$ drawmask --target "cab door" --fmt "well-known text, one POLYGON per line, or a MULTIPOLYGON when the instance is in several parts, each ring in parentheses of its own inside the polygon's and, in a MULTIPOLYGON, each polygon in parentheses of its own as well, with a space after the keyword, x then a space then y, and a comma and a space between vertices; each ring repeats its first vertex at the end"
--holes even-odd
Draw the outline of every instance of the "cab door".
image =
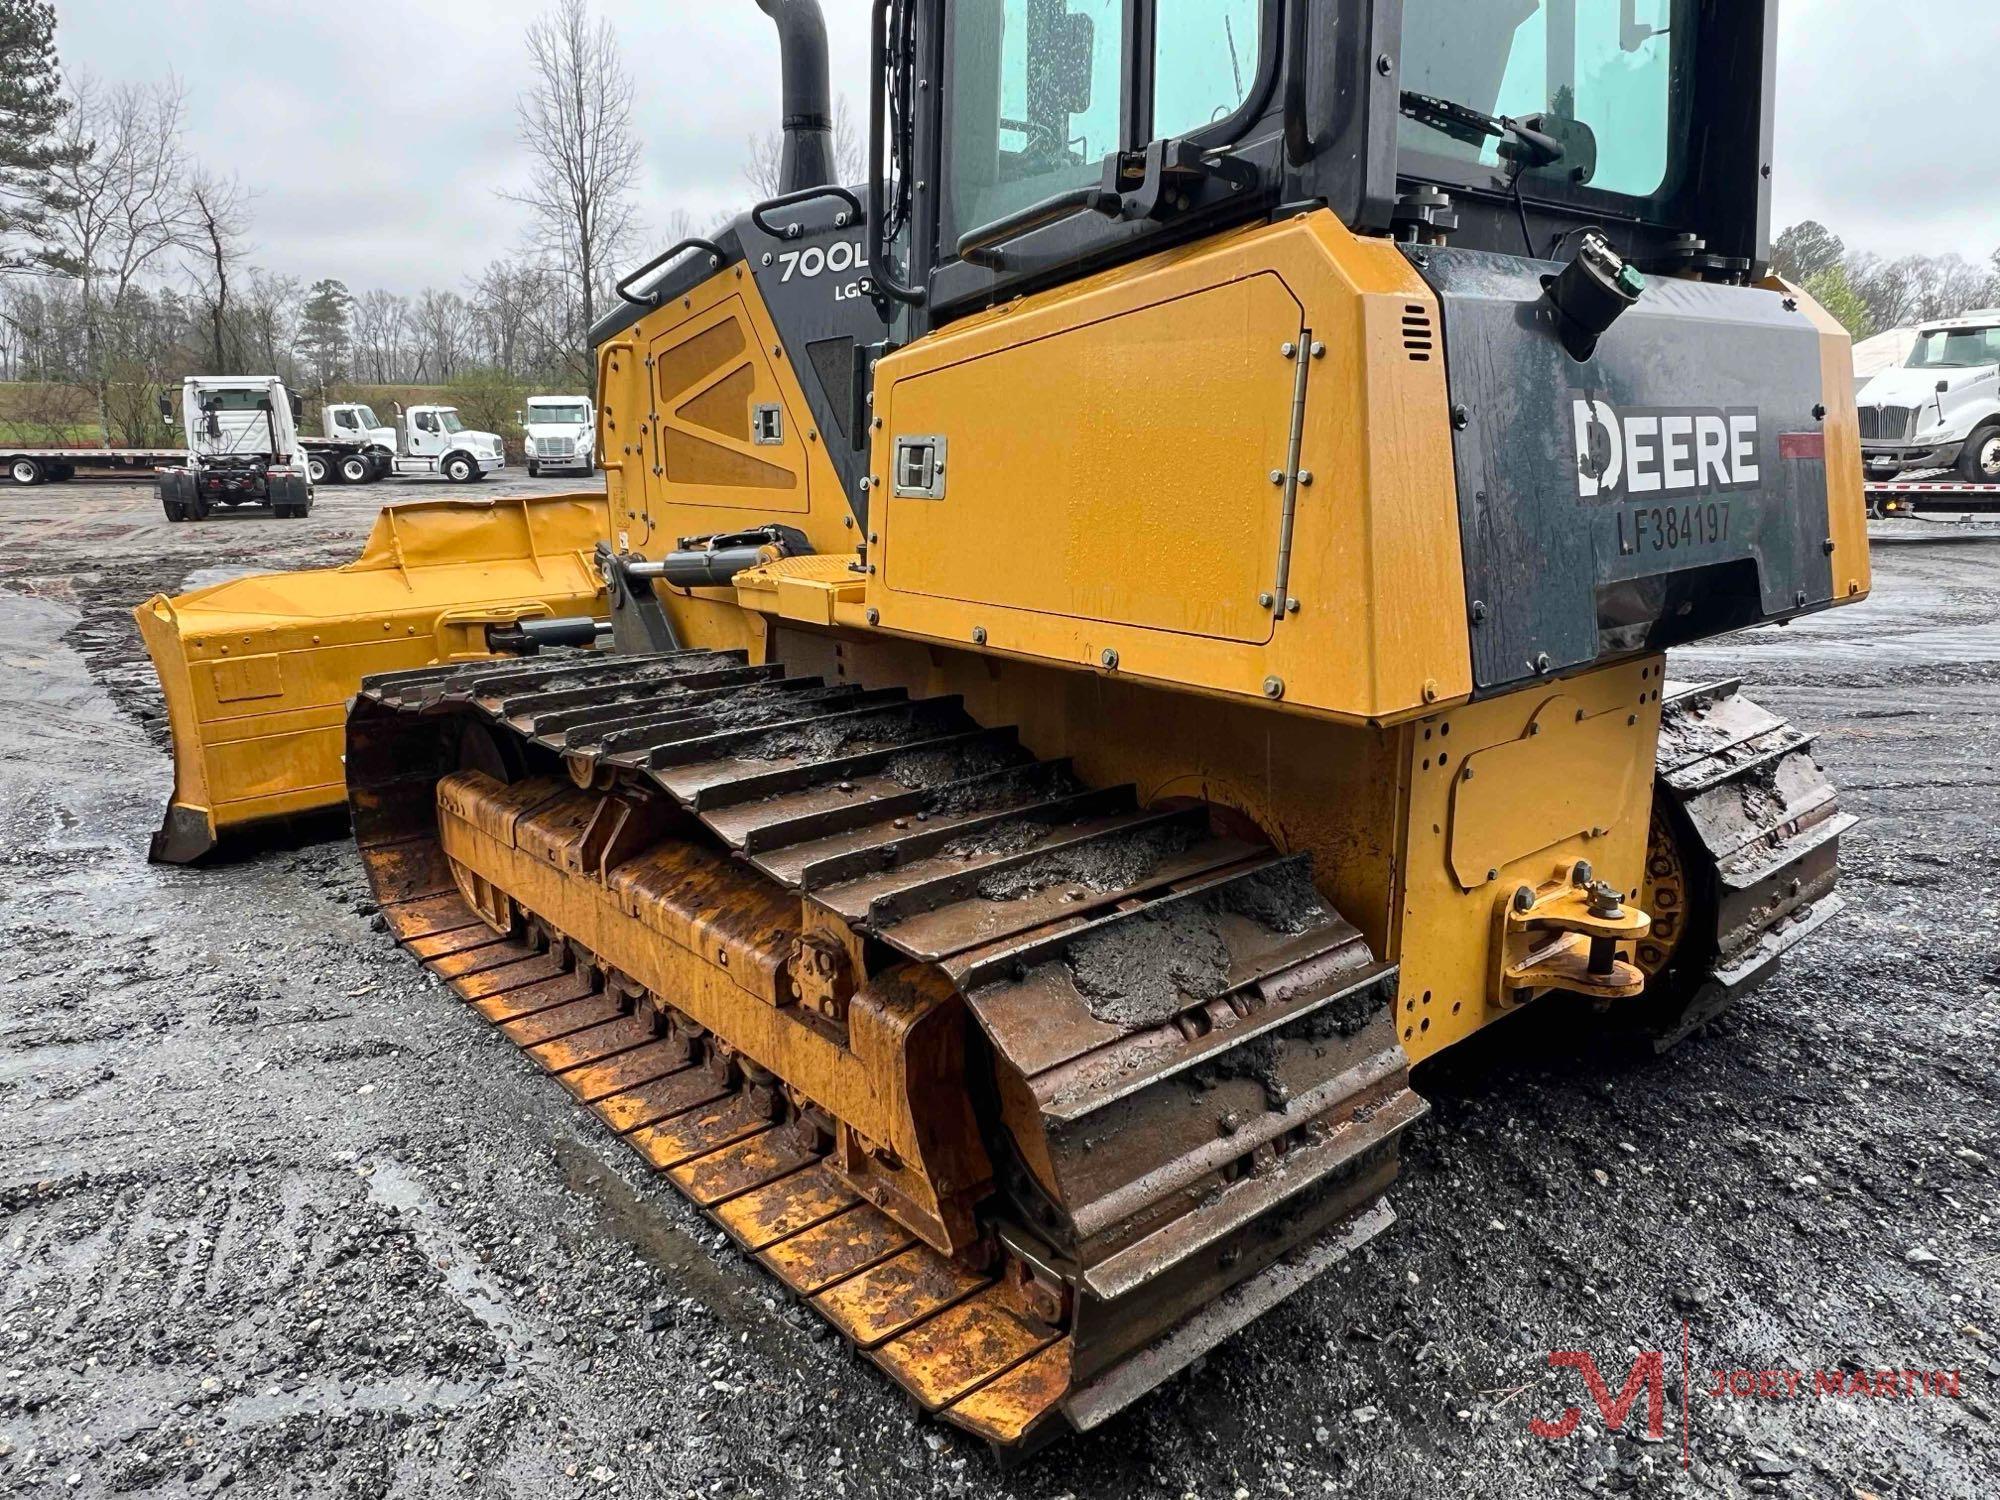
POLYGON ((440 420, 434 411, 418 410, 411 415, 408 426, 409 451, 412 456, 434 460, 441 453, 444 436, 440 420))

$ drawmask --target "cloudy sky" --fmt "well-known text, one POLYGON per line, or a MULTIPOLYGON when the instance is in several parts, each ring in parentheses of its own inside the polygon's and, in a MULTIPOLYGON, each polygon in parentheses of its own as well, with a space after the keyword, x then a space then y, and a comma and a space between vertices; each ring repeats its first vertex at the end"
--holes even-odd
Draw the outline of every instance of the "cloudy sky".
MULTIPOLYGON (((111 81, 151 79, 172 67, 192 86, 190 144, 196 156, 256 189, 253 262, 305 279, 337 275, 354 288, 456 285, 518 240, 521 211, 495 196, 525 172, 512 107, 526 74, 520 37, 542 0, 57 0, 63 62, 111 81)), ((2000 79, 2000 5, 1993 0, 1783 0, 1775 225, 1818 217, 1856 246, 1887 254, 1952 250, 1983 258, 2000 244, 2000 130, 1994 127, 1994 83, 2000 79)), ((637 121, 646 150, 643 212, 658 226, 681 206, 703 223, 749 200, 742 172, 748 141, 778 120, 775 34, 751 0, 602 0, 638 84, 637 121)), ((865 0, 828 0, 835 84, 862 104, 867 10, 865 0)))

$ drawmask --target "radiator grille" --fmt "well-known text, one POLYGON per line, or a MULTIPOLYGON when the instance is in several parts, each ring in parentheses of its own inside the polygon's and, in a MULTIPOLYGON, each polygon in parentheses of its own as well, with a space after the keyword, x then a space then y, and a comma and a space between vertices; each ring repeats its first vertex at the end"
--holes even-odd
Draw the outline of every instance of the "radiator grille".
POLYGON ((1914 437, 1917 409, 1903 406, 1862 406, 1858 411, 1861 438, 1883 441, 1910 441, 1914 437))

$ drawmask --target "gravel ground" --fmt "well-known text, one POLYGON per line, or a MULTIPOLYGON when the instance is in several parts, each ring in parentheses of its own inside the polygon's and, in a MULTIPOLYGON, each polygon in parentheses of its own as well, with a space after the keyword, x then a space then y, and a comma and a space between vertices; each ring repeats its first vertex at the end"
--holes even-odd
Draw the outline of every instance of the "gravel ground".
POLYGON ((79 484, 0 495, 0 1111, 0 1492, 8 1495, 511 1496, 839 1495, 1512 1497, 1592 1493, 1889 1497, 1988 1495, 2000 1463, 1995 1394, 2000 977, 1990 936, 2000 915, 2000 528, 1885 525, 1871 604, 1680 654, 1676 677, 1744 676, 1757 697, 1812 729, 1860 827, 1845 842, 1848 913, 1736 1012, 1663 1061, 1606 1054, 1569 1012, 1529 1013, 1418 1073, 1435 1110, 1408 1145, 1390 1234, 1109 1427, 1012 1470, 913 1410, 600 1129, 374 931, 361 870, 344 844, 269 851, 204 872, 148 868, 143 849, 170 786, 163 720, 127 611, 147 593, 245 568, 308 565, 349 555, 388 489, 328 490, 307 522, 248 516, 170 528, 138 486, 79 484), (1713 1397, 1714 1371, 1959 1371, 1958 1396, 1903 1395, 1788 1391, 1713 1397), (1615 1395, 1638 1351, 1663 1351, 1664 1441, 1645 1441, 1645 1397, 1614 1438, 1556 1350, 1591 1351, 1615 1395), (1528 1429, 1574 1404, 1584 1417, 1562 1441, 1528 1429))

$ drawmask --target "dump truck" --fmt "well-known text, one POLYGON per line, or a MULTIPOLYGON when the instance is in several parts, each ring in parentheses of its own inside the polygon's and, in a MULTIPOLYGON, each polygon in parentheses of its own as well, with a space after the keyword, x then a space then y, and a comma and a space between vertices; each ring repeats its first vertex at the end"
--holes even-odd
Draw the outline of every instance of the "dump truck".
POLYGON ((1838 841, 1851 822, 1803 733, 1729 683, 1670 681, 1668 648, 1865 599, 1870 578, 1847 336, 1767 262, 1776 6, 1585 0, 1498 7, 1469 0, 1248 0, 1168 9, 1079 0, 871 0, 868 182, 834 181, 825 28, 813 0, 760 0, 782 41, 783 190, 710 236, 680 242, 620 283, 621 305, 594 328, 606 528, 592 552, 610 638, 554 655, 432 664, 362 679, 346 723, 345 776, 353 831, 390 934, 927 1411, 1012 1453, 1103 1422, 1387 1231, 1400 1142, 1426 1112, 1411 1069, 1534 1004, 1663 1049, 1723 1010, 1838 912, 1838 841))

